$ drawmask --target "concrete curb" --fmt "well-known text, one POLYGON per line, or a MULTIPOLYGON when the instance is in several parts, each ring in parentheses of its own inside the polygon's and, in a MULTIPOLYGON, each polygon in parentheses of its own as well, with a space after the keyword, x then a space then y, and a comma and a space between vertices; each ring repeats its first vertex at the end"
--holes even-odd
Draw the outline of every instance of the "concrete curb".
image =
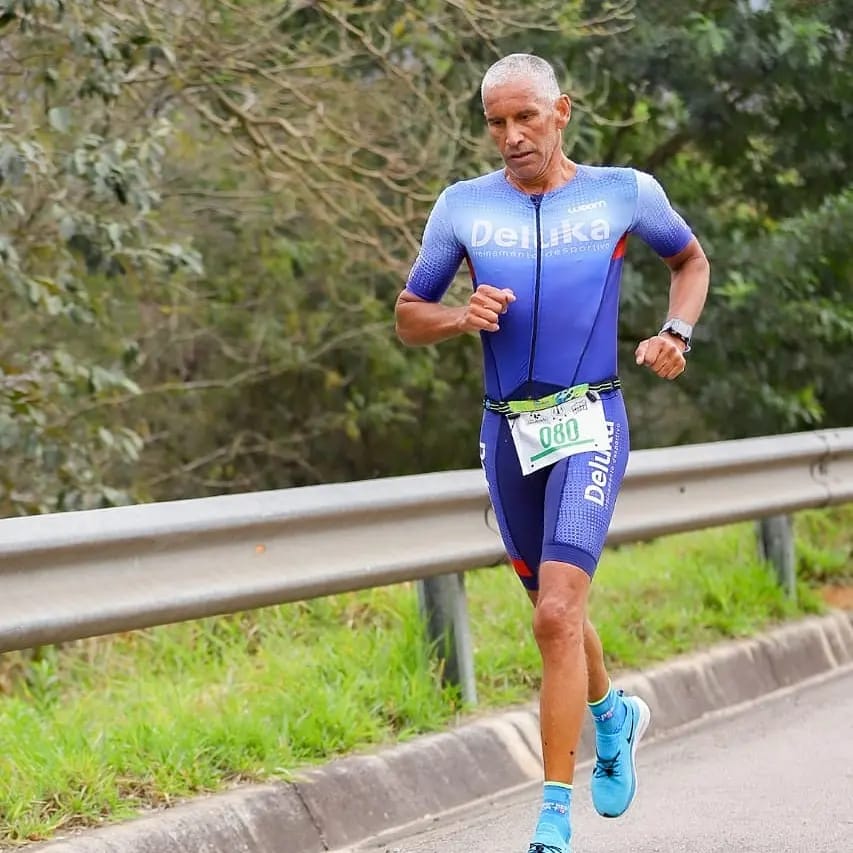
MULTIPOLYGON (((378 833, 538 779, 541 773, 537 708, 531 706, 483 718, 444 733, 429 735, 380 752, 343 758, 302 774, 295 782, 248 787, 191 801, 135 820, 29 848, 46 853, 318 853, 351 845, 378 833)), ((750 640, 721 644, 706 652, 687 656, 640 673, 620 675, 619 686, 642 695, 653 709, 650 733, 659 735, 704 716, 853 663, 853 615, 838 612, 826 617, 807 619, 750 640)), ((593 757, 592 729, 586 727, 578 756, 580 762, 593 757)))

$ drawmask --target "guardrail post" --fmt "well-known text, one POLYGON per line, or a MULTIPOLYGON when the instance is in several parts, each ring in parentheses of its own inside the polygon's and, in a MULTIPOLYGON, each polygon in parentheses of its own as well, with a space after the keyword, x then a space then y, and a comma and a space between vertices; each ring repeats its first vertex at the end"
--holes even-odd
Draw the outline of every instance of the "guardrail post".
POLYGON ((772 563, 779 583, 791 599, 796 598, 796 561, 791 517, 787 515, 780 515, 762 519, 759 523, 759 546, 762 557, 772 563))
POLYGON ((417 583, 420 610, 426 624, 428 641, 434 646, 439 659, 443 661, 443 681, 447 683, 460 686, 463 700, 466 704, 473 705, 477 702, 472 640, 469 623, 463 573, 432 577, 417 583))

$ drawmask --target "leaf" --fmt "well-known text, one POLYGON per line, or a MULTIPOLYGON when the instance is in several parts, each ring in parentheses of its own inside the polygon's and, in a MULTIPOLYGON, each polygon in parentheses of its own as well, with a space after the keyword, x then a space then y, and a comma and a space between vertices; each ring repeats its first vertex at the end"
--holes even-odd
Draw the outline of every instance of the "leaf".
POLYGON ((64 106, 60 107, 54 107, 49 110, 48 116, 51 127, 55 130, 61 133, 67 133, 70 127, 71 117, 71 110, 67 107, 64 106))
POLYGON ((99 427, 97 431, 98 432, 98 436, 103 445, 108 448, 112 448, 115 444, 115 437, 109 430, 104 427, 99 427))
POLYGON ((149 68, 153 69, 160 61, 173 66, 175 63, 175 57, 173 52, 168 46, 162 45, 150 45, 147 50, 149 68))
POLYGON ((76 223, 73 217, 69 214, 65 214, 60 221, 59 230, 60 237, 65 241, 69 241, 76 233, 76 223))
POLYGON ((26 163, 15 147, 5 143, 0 150, 0 178, 12 185, 19 185, 26 171, 26 163))

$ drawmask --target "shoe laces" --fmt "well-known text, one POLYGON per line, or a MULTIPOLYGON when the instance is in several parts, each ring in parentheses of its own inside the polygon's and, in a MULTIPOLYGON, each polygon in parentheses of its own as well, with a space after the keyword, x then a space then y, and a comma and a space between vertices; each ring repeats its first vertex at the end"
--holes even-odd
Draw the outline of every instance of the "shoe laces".
POLYGON ((541 844, 543 843, 532 843, 529 848, 528 853, 563 853, 559 848, 549 845, 541 844))
POLYGON ((606 759, 596 755, 596 763, 593 773, 596 778, 609 777, 613 777, 618 775, 618 764, 621 753, 617 753, 613 758, 606 759))

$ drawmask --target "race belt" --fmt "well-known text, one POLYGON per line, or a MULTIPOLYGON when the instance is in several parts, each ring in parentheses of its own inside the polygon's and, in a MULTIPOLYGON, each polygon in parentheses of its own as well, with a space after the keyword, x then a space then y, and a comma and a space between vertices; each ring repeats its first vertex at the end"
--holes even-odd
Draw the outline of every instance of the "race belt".
POLYGON ((558 461, 576 454, 593 451, 609 451, 611 447, 611 433, 607 423, 600 393, 621 388, 621 382, 617 377, 604 382, 580 384, 534 400, 507 401, 494 401, 486 397, 483 404, 486 409, 506 416, 522 473, 526 476, 558 461))
POLYGON ((497 401, 485 396, 483 400, 483 405, 486 410, 510 416, 547 409, 593 392, 593 395, 619 389, 621 388, 621 381, 617 376, 602 382, 581 384, 567 388, 541 398, 530 400, 506 401, 497 401))

